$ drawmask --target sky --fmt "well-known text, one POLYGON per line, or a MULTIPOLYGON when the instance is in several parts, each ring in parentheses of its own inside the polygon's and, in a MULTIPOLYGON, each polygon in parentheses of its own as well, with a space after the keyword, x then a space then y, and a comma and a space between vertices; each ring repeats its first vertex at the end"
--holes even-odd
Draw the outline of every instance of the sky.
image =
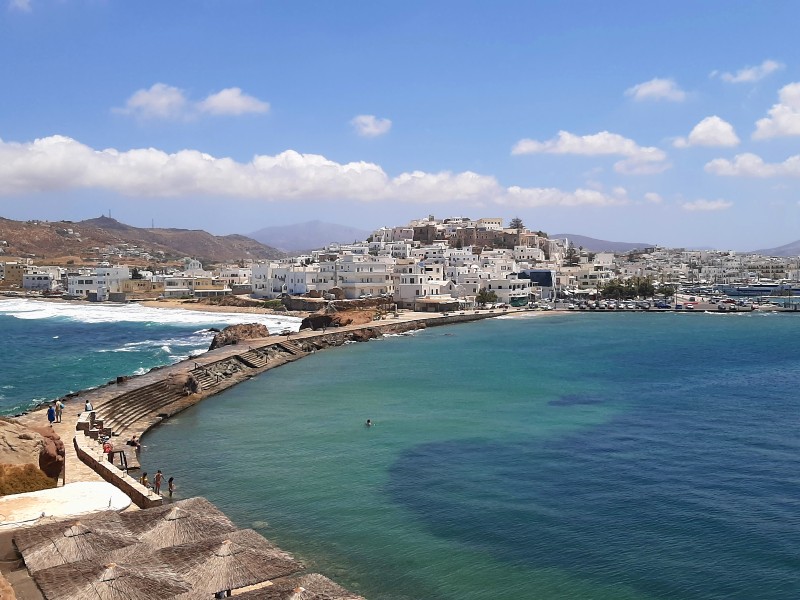
POLYGON ((80 220, 108 215, 130 225, 203 229, 216 234, 249 233, 264 227, 319 220, 370 230, 428 216, 521 217, 529 229, 659 245, 745 250, 776 247, 800 239, 800 1, 626 1, 316 1, 269 2, 260 0, 0 0, 0 216, 13 219, 80 220))

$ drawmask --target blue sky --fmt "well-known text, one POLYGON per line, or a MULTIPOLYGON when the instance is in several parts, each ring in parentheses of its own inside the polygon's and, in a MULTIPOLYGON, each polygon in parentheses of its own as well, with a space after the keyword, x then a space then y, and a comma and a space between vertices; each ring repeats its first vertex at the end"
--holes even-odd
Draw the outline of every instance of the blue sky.
POLYGON ((252 232, 262 227, 318 219, 370 229, 428 215, 521 217, 530 228, 617 240, 746 250, 777 246, 800 238, 800 65, 796 29, 800 19, 800 2, 673 1, 669 2, 338 2, 35 0, 0 0, 0 183, 0 217, 80 220, 107 214, 131 225, 200 228, 219 234, 252 232))

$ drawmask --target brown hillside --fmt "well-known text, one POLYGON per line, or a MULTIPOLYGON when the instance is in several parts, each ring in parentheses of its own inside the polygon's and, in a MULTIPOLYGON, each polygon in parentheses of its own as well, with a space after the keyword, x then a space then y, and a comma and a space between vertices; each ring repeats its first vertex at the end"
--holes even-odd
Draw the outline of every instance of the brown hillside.
MULTIPOLYGON (((7 256, 33 257, 56 263, 72 260, 79 265, 81 259, 100 260, 100 255, 94 248, 119 247, 124 244, 136 247, 154 256, 158 255, 168 261, 190 256, 209 263, 230 262, 249 258, 255 260, 281 258, 285 253, 241 235, 216 236, 200 230, 166 229, 146 229, 133 227, 105 217, 78 222, 14 221, 0 217, 0 240, 8 243, 2 248, 7 256)), ((138 261, 112 256, 107 260, 134 264, 138 261)))

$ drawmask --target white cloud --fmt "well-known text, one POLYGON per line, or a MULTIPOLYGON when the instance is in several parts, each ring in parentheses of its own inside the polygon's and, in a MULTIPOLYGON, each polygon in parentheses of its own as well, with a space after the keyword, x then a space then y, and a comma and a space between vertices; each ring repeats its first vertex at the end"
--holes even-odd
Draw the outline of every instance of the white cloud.
POLYGON ((715 115, 705 118, 694 127, 687 138, 677 138, 674 143, 674 147, 683 148, 695 146, 732 147, 738 145, 740 141, 732 125, 715 115))
POLYGON ((673 79, 654 78, 652 80, 635 85, 626 90, 625 95, 632 97, 635 101, 656 100, 665 100, 675 102, 682 102, 686 97, 686 93, 677 84, 673 79))
POLYGON ((373 115, 358 115, 349 122, 354 128, 358 135, 364 137, 376 137, 388 133, 392 125, 392 120, 385 118, 379 118, 373 115))
POLYGON ((121 151, 114 149, 96 150, 68 137, 56 135, 26 143, 0 142, 0 196, 68 190, 94 189, 141 197, 194 198, 202 195, 267 201, 308 200, 334 201, 351 200, 366 202, 396 201, 425 203, 438 202, 456 202, 475 206, 488 203, 513 206, 580 205, 610 206, 627 203, 624 190, 618 189, 609 195, 595 190, 578 189, 572 192, 551 188, 502 187, 494 177, 468 172, 455 173, 447 171, 436 173, 413 171, 389 177, 378 164, 364 162, 338 163, 321 156, 288 150, 274 156, 256 155, 250 162, 241 163, 229 158, 219 158, 194 150, 184 150, 171 154, 152 148, 121 151))
MULTIPOLYGON (((776 61, 770 60, 764 60, 761 65, 743 68, 735 73, 724 72, 719 74, 720 79, 726 82, 733 83, 754 83, 766 77, 774 72, 784 68, 784 65, 776 61)), ((714 71, 711 76, 715 76, 719 73, 714 71)))
POLYGON ((704 170, 711 174, 722 176, 739 176, 760 178, 781 177, 779 176, 800 177, 800 155, 793 155, 781 163, 765 163, 760 156, 750 153, 745 153, 735 156, 733 161, 721 158, 712 160, 705 165, 704 170))
POLYGON ((205 99, 197 104, 197 109, 201 112, 216 115, 232 115, 237 116, 252 113, 265 113, 269 111, 270 107, 269 103, 261 101, 254 97, 243 93, 241 89, 237 87, 223 89, 219 92, 210 95, 205 99))
POLYGON ((753 134, 753 139, 766 139, 775 137, 800 135, 800 81, 784 86, 779 93, 779 103, 775 104, 768 112, 769 116, 758 120, 756 124, 756 130, 753 134))
POLYGON ((560 130, 556 138, 542 142, 526 138, 517 142, 512 149, 512 155, 541 153, 556 154, 569 154, 590 156, 614 155, 627 157, 613 166, 617 172, 627 174, 649 174, 662 172, 671 166, 666 161, 666 154, 658 148, 640 146, 634 141, 623 136, 605 131, 590 135, 580 136, 560 130))
POLYGON ((32 8, 31 4, 31 0, 9 0, 9 8, 13 10, 18 10, 26 12, 30 12, 32 8))
POLYGON ((691 211, 716 211, 725 210, 731 207, 734 203, 722 199, 712 200, 699 199, 691 202, 684 202, 681 206, 684 210, 691 211))
POLYGON ((663 199, 658 193, 653 192, 649 192, 644 194, 644 200, 649 203, 654 204, 658 204, 662 203, 663 199))
POLYGON ((239 87, 227 88, 208 96, 204 100, 197 102, 190 101, 182 89, 162 83, 156 83, 151 88, 138 90, 127 100, 124 107, 113 109, 117 113, 144 119, 192 119, 202 114, 238 116, 251 113, 267 113, 271 107, 268 103, 243 93, 239 87))
POLYGON ((185 115, 188 102, 182 90, 178 88, 162 83, 156 83, 147 90, 141 89, 135 92, 126 102, 125 107, 114 110, 119 113, 145 119, 163 119, 178 118, 185 115))
POLYGON ((583 189, 578 189, 573 192, 562 191, 556 188, 524 188, 513 186, 508 189, 506 194, 496 200, 499 205, 527 208, 547 206, 620 206, 628 203, 627 198, 606 194, 597 190, 583 189))

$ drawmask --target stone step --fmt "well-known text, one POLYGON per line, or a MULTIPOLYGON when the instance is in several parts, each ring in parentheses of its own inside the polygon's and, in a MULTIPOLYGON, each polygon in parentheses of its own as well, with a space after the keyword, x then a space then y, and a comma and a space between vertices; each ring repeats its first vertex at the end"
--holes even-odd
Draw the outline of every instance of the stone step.
POLYGON ((206 369, 195 369, 189 372, 200 385, 202 389, 209 389, 216 386, 219 382, 220 377, 212 373, 206 369))
POLYGON ((148 402, 129 408, 123 412, 115 414, 112 420, 112 429, 118 433, 123 432, 143 417, 151 413, 159 413, 163 407, 174 402, 185 395, 173 392, 171 393, 165 393, 157 396, 153 396, 148 402))
POLYGON ((307 353, 296 343, 288 340, 286 341, 278 342, 277 346, 292 355, 297 356, 303 355, 307 353))
POLYGON ((104 426, 110 427, 116 434, 121 434, 143 417, 151 413, 158 413, 162 407, 167 405, 184 396, 183 391, 162 383, 144 387, 126 396, 121 402, 109 403, 103 406, 104 426))
POLYGON ((123 406, 133 404, 155 393, 159 393, 163 390, 168 389, 167 383, 162 381, 130 391, 110 400, 99 407, 100 412, 112 412, 123 406))
POLYGON ((250 368, 261 368, 267 365, 268 360, 264 355, 256 351, 249 351, 236 356, 237 358, 250 368))
POLYGON ((104 405, 100 411, 103 417, 104 425, 113 427, 112 423, 119 421, 120 416, 124 415, 129 412, 136 411, 141 407, 151 404, 154 398, 158 398, 165 394, 173 395, 173 393, 163 387, 158 389, 151 389, 137 396, 131 396, 127 398, 122 402, 104 405))

